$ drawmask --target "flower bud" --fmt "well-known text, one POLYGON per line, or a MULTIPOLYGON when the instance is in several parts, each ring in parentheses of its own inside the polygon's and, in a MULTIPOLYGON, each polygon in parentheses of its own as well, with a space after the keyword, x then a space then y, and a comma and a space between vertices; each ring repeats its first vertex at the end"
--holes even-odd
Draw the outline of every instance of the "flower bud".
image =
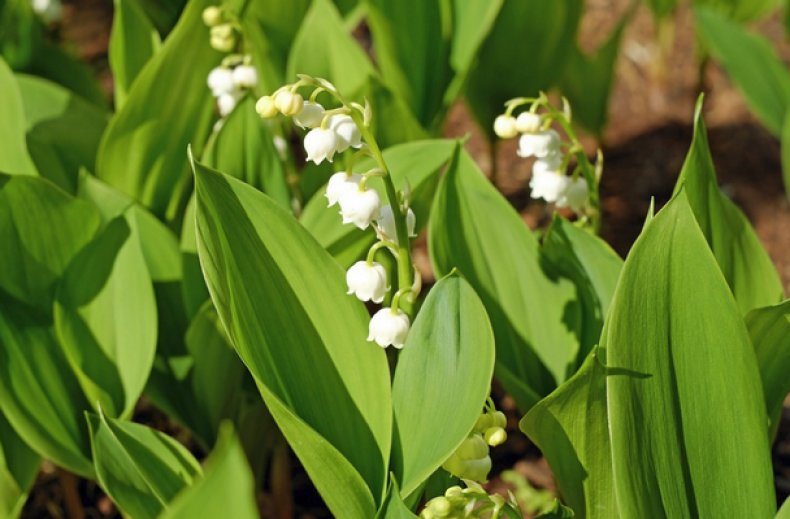
POLYGON ((287 116, 292 116, 298 114, 302 109, 304 101, 301 95, 286 89, 282 89, 274 95, 275 104, 280 112, 287 116))
POLYGON ((492 421, 492 427, 499 427, 504 429, 507 425, 507 419, 504 413, 500 411, 496 411, 493 413, 491 413, 492 421))
POLYGON ((236 45, 236 35, 233 28, 230 24, 221 24, 223 25, 218 25, 211 28, 210 44, 212 48, 221 52, 232 52, 236 45))
POLYGON ((262 96, 256 103, 256 112, 263 118, 270 118, 274 117, 278 114, 278 110, 275 104, 272 96, 262 96))
POLYGON ((358 185, 361 180, 361 175, 357 174, 348 175, 346 172, 339 172, 332 175, 328 182, 325 194, 328 201, 328 207, 331 207, 339 202, 341 196, 349 189, 358 189, 358 185))
POLYGON ((235 84, 232 71, 228 68, 220 66, 211 70, 207 78, 207 84, 216 98, 223 94, 231 92, 235 90, 235 84))
POLYGON ((569 179, 565 190, 558 198, 556 202, 557 207, 566 207, 577 213, 581 212, 587 204, 589 195, 587 183, 583 177, 579 177, 575 179, 569 179))
POLYGON ((507 438, 507 434, 504 428, 500 427, 490 427, 485 431, 484 436, 485 441, 490 447, 495 447, 504 443, 507 438))
MULTIPOLYGON (((386 205, 381 208, 380 216, 376 219, 377 229, 377 235, 380 240, 392 241, 396 244, 400 245, 398 239, 395 221, 392 209, 390 205, 386 205)), ((408 236, 411 238, 416 237, 415 229, 416 225, 416 216, 410 207, 406 215, 406 224, 408 236)))
POLYGON ((338 137, 338 152, 344 152, 348 147, 359 148, 362 146, 361 139, 361 133, 351 116, 343 114, 338 114, 330 116, 328 123, 328 127, 336 133, 338 137))
POLYGON ((324 108, 321 104, 309 101, 304 101, 302 109, 298 114, 293 116, 293 120, 296 125, 302 128, 314 128, 320 125, 325 114, 324 108))
POLYGON ((487 429, 493 426, 493 418, 491 414, 487 413, 482 413, 478 418, 475 424, 473 429, 475 432, 482 433, 487 429))
POLYGON ((410 323, 408 316, 399 309, 387 308, 382 308, 373 315, 369 324, 369 332, 368 341, 374 341, 380 346, 384 348, 391 345, 398 349, 402 349, 409 331, 410 323))
POLYGON ((257 72, 254 66, 248 65, 239 65, 232 70, 232 78, 236 87, 241 88, 251 89, 256 87, 258 82, 257 72))
POLYGON ((435 517, 442 518, 448 517, 452 510, 452 505, 446 497, 442 496, 439 496, 435 498, 430 500, 426 505, 429 510, 435 514, 435 517))
POLYGON ((550 171, 543 173, 534 174, 529 184, 531 191, 530 196, 535 199, 542 198, 550 203, 556 202, 565 192, 569 184, 569 178, 562 174, 550 171))
POLYGON ((535 133, 539 131, 542 123, 542 119, 540 115, 527 111, 518 115, 515 122, 517 131, 521 133, 535 133))
POLYGON ((516 120, 514 117, 507 115, 501 115, 495 118, 493 127, 496 135, 502 139, 506 139, 514 137, 518 134, 516 120))
POLYGON ((548 130, 524 134, 520 137, 517 154, 522 157, 527 157, 534 156, 538 158, 544 158, 550 155, 560 153, 560 137, 558 133, 552 129, 548 130))
POLYGON ((224 117, 230 114, 237 105, 238 101, 241 97, 241 94, 237 92, 231 93, 223 93, 217 98, 217 102, 218 108, 220 115, 224 117))
POLYGON ((203 22, 208 26, 211 27, 221 24, 223 20, 223 12, 221 8, 217 6, 209 6, 203 10, 202 15, 203 22))
POLYGON ((445 497, 452 499, 456 498, 464 496, 463 495, 462 489, 460 486, 456 485, 455 486, 449 487, 445 492, 445 497))
POLYGON ((348 289, 348 294, 353 294, 360 300, 364 302, 369 301, 376 303, 381 303, 389 288, 387 284, 387 275, 386 271, 382 265, 376 262, 358 261, 347 270, 346 278, 348 289))
POLYGON ((481 434, 472 434, 464 440, 457 450, 456 452, 460 458, 464 460, 479 459, 488 455, 489 449, 481 434))
POLYGON ((487 454, 486 456, 480 459, 469 460, 465 461, 463 474, 458 475, 464 479, 467 479, 479 482, 486 482, 489 471, 490 472, 492 464, 491 459, 487 454))
POLYGON ((380 197, 375 189, 363 189, 349 189, 342 193, 339 198, 340 212, 344 224, 352 223, 362 230, 367 229, 371 223, 378 215, 380 211, 380 197))
POLYGON ((319 128, 314 129, 307 133, 304 140, 304 146, 307 156, 306 160, 314 162, 319 165, 325 159, 331 162, 337 150, 337 138, 334 131, 327 129, 319 128))

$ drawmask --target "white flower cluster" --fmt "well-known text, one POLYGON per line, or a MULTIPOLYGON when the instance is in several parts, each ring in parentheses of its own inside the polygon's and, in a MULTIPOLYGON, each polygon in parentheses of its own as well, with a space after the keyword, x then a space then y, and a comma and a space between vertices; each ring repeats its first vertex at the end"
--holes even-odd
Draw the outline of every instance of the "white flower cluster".
POLYGON ((550 203, 554 203, 557 207, 568 208, 577 213, 582 213, 588 205, 589 193, 587 182, 582 175, 566 176, 567 161, 561 146, 562 142, 559 134, 551 128, 545 128, 543 118, 538 114, 526 110, 516 117, 506 113, 496 117, 494 124, 494 132, 501 138, 511 138, 520 135, 517 154, 524 158, 535 157, 530 184, 532 198, 542 198, 550 203))
POLYGON ((31 6, 34 12, 47 24, 55 23, 62 19, 63 6, 60 0, 31 0, 31 6))
POLYGON ((506 416, 500 411, 494 411, 492 406, 479 417, 472 431, 455 452, 443 463, 442 467, 455 477, 484 483, 491 468, 491 459, 489 455, 489 447, 495 447, 505 442, 507 435, 505 430, 506 424, 506 416))
POLYGON ((257 70, 251 65, 249 56, 233 56, 225 60, 222 65, 214 68, 208 75, 207 84, 216 100, 219 112, 222 117, 229 115, 246 92, 256 87, 258 82, 257 70))

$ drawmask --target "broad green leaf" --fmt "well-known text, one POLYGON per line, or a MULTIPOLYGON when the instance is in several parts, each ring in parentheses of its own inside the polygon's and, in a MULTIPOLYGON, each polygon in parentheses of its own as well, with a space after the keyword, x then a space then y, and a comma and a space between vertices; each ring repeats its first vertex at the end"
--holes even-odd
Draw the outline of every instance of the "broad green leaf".
POLYGON ((471 431, 483 408, 489 393, 495 358, 493 333, 484 306, 469 284, 455 273, 438 282, 430 291, 416 318, 398 362, 393 381, 393 406, 396 428, 396 448, 393 468, 404 494, 408 495, 420 486, 458 447, 471 431))
POLYGON ((377 76, 370 75, 362 97, 369 102, 372 109, 373 116, 371 127, 380 146, 389 147, 394 145, 427 138, 428 134, 421 126, 414 114, 400 94, 392 89, 377 76))
POLYGON ((41 459, 19 436, 13 429, 4 416, 0 412, 0 516, 10 519, 14 519, 20 515, 30 489, 38 472, 41 459))
POLYGON ((457 268, 473 287, 482 300, 490 317, 497 340, 497 358, 496 375, 515 398, 521 410, 527 410, 543 395, 548 394, 572 372, 579 346, 574 335, 580 327, 580 311, 572 283, 564 279, 550 280, 541 268, 537 240, 518 215, 502 196, 485 178, 469 154, 461 148, 457 159, 441 181, 431 212, 429 239, 431 258, 438 276, 457 268))
POLYGON ((777 513, 774 519, 790 519, 790 498, 786 499, 777 513))
POLYGON ((27 149, 25 137, 27 127, 20 89, 12 72, 4 60, 0 58, 0 97, 3 101, 2 124, 0 124, 0 142, 4 143, 0 152, 0 173, 28 175, 37 175, 37 171, 27 149))
POLYGON ((226 517, 236 519, 256 519, 260 517, 256 503, 254 479, 243 450, 231 427, 226 427, 221 433, 215 449, 206 461, 203 478, 195 482, 176 497, 172 504, 158 517, 162 519, 191 519, 199 517, 226 517))
POLYGON ((617 504, 622 517, 771 517, 775 511, 775 503, 770 454, 766 431, 767 418, 756 359, 739 309, 696 222, 684 189, 652 220, 633 247, 625 263, 601 340, 607 351, 607 402, 617 504), (738 456, 722 456, 728 452, 738 452, 738 456))
POLYGON ((580 348, 577 363, 582 363, 594 346, 598 344, 605 317, 622 268, 623 261, 609 246, 605 241, 556 215, 543 240, 542 255, 550 266, 549 270, 555 271, 561 276, 569 279, 575 284, 582 311, 581 320, 580 348))
POLYGON ((505 0, 453 0, 452 46, 450 60, 453 69, 456 74, 463 77, 468 72, 481 45, 485 40, 495 22, 505 0))
MULTIPOLYGON (((427 224, 432 200, 438 183, 438 173, 441 167, 449 161, 456 146, 455 140, 426 140, 390 147, 383 152, 385 162, 391 172, 393 181, 398 189, 405 189, 407 184, 411 190, 411 206, 415 213, 418 230, 427 224)), ((343 267, 347 267, 364 255, 376 238, 370 233, 363 233, 351 225, 343 225, 335 207, 328 208, 323 188, 306 205, 299 221, 343 267)), ((383 195, 385 189, 381 179, 371 178, 368 185, 376 189, 383 195)), ((372 167, 372 162, 366 161, 360 163, 354 170, 361 172, 372 167)))
POLYGON ((72 192, 76 190, 78 174, 81 167, 93 170, 95 166, 95 158, 100 139, 108 120, 108 114, 106 110, 86 101, 61 86, 44 79, 26 75, 16 75, 21 92, 27 127, 26 140, 29 152, 41 176, 50 180, 66 191, 72 192))
POLYGON ((188 0, 134 0, 139 7, 139 10, 145 14, 148 19, 154 24, 161 35, 167 35, 171 31, 181 15, 188 0))
POLYGON ((451 0, 402 0, 395 2, 384 0, 366 0, 368 10, 367 19, 371 30, 377 59, 383 78, 394 91, 401 95, 423 127, 433 126, 436 115, 442 112, 444 93, 451 79, 449 60, 450 48, 451 0))
POLYGON ((762 382, 764 397, 768 415, 772 422, 771 431, 776 432, 784 400, 790 390, 790 379, 787 375, 790 364, 790 301, 786 301, 778 305, 755 309, 746 315, 746 323, 756 355, 762 382))
POLYGON ((113 417, 130 415, 146 383, 153 361, 156 347, 157 315, 153 288, 137 236, 133 236, 128 222, 121 216, 110 222, 93 240, 76 255, 65 272, 58 288, 54 309, 56 333, 63 349, 88 399, 113 417))
POLYGON ((210 298, 203 275, 197 253, 196 233, 195 224, 195 213, 196 201, 193 195, 186 207, 180 245, 182 257, 182 268, 183 272, 182 287, 182 297, 188 317, 193 317, 200 307, 210 298))
POLYGON ((255 100, 249 95, 242 100, 224 122, 221 129, 212 137, 204 153, 203 161, 212 168, 222 171, 241 180, 266 193, 285 208, 290 209, 291 196, 285 177, 285 171, 272 140, 273 136, 266 124, 255 111, 255 100))
POLYGON ((699 7, 695 9, 698 34, 713 56, 724 68, 743 95, 746 102, 767 128, 775 135, 780 135, 782 130, 790 102, 790 75, 787 68, 769 42, 762 36, 749 32, 740 25, 707 8, 699 7))
POLYGON ((209 47, 209 32, 201 18, 202 10, 211 3, 207 0, 191 0, 179 22, 160 50, 142 69, 134 83, 123 106, 111 120, 102 140, 97 159, 97 176, 114 187, 131 196, 161 218, 171 221, 178 219, 185 203, 189 184, 188 169, 185 151, 190 142, 196 150, 201 148, 210 130, 215 102, 205 83, 208 73, 220 60, 220 55, 209 47))
POLYGON ((293 42, 289 55, 286 72, 286 81, 296 81, 296 75, 302 73, 324 78, 332 82, 345 96, 352 98, 360 92, 367 82, 368 76, 377 74, 372 64, 362 49, 347 31, 337 10, 330 0, 314 0, 293 42))
POLYGON ((85 413, 91 431, 92 453, 99 483, 125 515, 138 519, 155 519, 182 490, 190 486, 201 474, 201 467, 188 450, 172 438, 144 425, 112 419, 100 414, 85 413))
POLYGON ((546 90, 560 79, 573 45, 577 27, 584 3, 580 0, 570 0, 559 2, 555 0, 504 0, 490 32, 480 48, 476 64, 470 71, 466 87, 466 95, 472 112, 489 139, 493 139, 493 121, 503 110, 503 103, 511 98, 537 94, 539 90, 546 90))
POLYGON ((688 199, 697 221, 743 314, 755 308, 779 303, 783 296, 783 286, 772 262, 743 213, 719 190, 716 180, 716 174, 708 144, 706 129, 702 117, 702 98, 699 99, 695 113, 694 137, 675 188, 676 193, 685 188, 688 199))
POLYGON ((541 450, 549 463, 560 493, 564 499, 580 518, 597 519, 615 519, 619 516, 614 492, 611 453, 607 416, 605 360, 602 349, 595 349, 586 359, 577 373, 533 407, 521 421, 520 427, 541 450))
POLYGON ((114 13, 108 53, 109 60, 114 82, 115 107, 118 111, 125 102, 129 89, 139 73, 161 45, 161 40, 157 31, 152 22, 141 8, 137 0, 114 0, 114 13))
POLYGON ((89 436, 82 414, 89 405, 81 391, 75 375, 70 371, 60 346, 56 341, 49 319, 38 317, 34 311, 17 302, 10 300, 0 291, 0 408, 10 424, 35 452, 72 472, 88 478, 92 477, 93 469, 90 461, 89 436))
MULTIPOLYGON (((326 459, 315 460, 324 447, 319 440, 325 440, 337 450, 337 458, 347 457, 346 472, 353 466, 368 486, 367 493, 380 503, 385 491, 386 464, 389 457, 392 427, 389 376, 385 352, 365 340, 369 316, 361 302, 347 296, 343 270, 293 217, 265 195, 246 184, 196 163, 198 251, 211 296, 234 347, 253 375, 272 414, 335 515, 339 515, 331 500, 338 504, 336 484, 325 472, 326 459)), ((361 495, 358 488, 348 490, 348 494, 361 495)))
POLYGON ((417 517, 404 502, 401 496, 397 483, 393 480, 390 484, 387 494, 383 503, 376 515, 374 519, 416 519, 417 517))
POLYGON ((0 287, 10 295, 46 313, 50 313, 55 284, 74 255, 92 238, 99 226, 100 220, 98 213, 90 204, 70 196, 48 181, 40 178, 23 176, 0 176, 0 248, 3 252, 3 259, 0 263, 0 287))

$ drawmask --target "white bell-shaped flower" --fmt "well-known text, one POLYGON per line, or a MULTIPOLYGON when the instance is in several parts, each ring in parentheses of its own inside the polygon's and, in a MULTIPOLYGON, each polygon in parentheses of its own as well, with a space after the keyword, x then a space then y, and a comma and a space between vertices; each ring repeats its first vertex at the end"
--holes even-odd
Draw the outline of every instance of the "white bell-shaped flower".
POLYGON ((516 118, 503 114, 496 117, 493 127, 496 135, 501 138, 506 139, 514 137, 518 134, 516 118))
POLYGON ((521 133, 535 133, 539 131, 542 123, 542 119, 540 115, 527 111, 525 111, 517 116, 515 123, 517 131, 521 133))
POLYGON ((408 316, 399 309, 387 308, 381 308, 371 319, 369 325, 369 332, 368 341, 374 341, 380 346, 384 348, 391 345, 398 349, 402 349, 409 331, 410 323, 408 316))
POLYGON ((557 207, 565 207, 569 208, 576 213, 582 212, 587 204, 589 196, 588 186, 586 180, 582 177, 569 180, 566 188, 556 202, 557 207))
POLYGON ((277 108, 280 112, 287 116, 293 116, 299 114, 303 107, 304 101, 301 95, 284 88, 276 93, 274 97, 274 101, 277 108))
POLYGON ((562 165, 564 158, 563 153, 554 153, 556 154, 551 154, 543 158, 536 159, 534 163, 533 162, 532 173, 533 177, 541 174, 550 172, 552 173, 563 174, 562 165))
POLYGON ((346 276, 346 280, 348 288, 348 294, 353 294, 360 300, 364 302, 369 301, 376 303, 381 303, 389 289, 387 282, 387 274, 385 268, 380 264, 376 262, 358 261, 348 269, 346 276))
POLYGON ((331 207, 339 202, 340 199, 347 190, 352 189, 358 190, 358 186, 363 176, 356 174, 349 175, 347 172, 339 172, 332 175, 328 182, 325 195, 328 201, 328 207, 331 207))
MULTIPOLYGON (((390 205, 384 205, 381 209, 380 215, 376 220, 376 227, 377 235, 380 240, 390 241, 399 245, 394 217, 392 209, 390 205)), ((416 216, 410 207, 406 214, 407 233, 410 238, 416 237, 415 229, 416 225, 416 216)))
POLYGON ((331 130, 318 127, 308 132, 304 139, 304 147, 307 155, 306 160, 319 164, 325 160, 332 162, 338 146, 338 139, 336 133, 331 130))
POLYGON ((218 66, 211 70, 207 78, 207 83, 212 92, 215 97, 219 97, 220 95, 233 92, 236 88, 232 70, 226 67, 218 66))
POLYGON ((231 92, 229 93, 224 93, 217 97, 217 104, 219 112, 222 117, 225 117, 231 113, 234 109, 243 95, 239 92, 231 92))
POLYGON ((293 117, 293 120, 296 125, 302 128, 314 128, 320 125, 325 115, 325 109, 321 104, 309 101, 304 101, 302 109, 299 113, 293 117))
POLYGON ((328 123, 328 127, 336 133, 338 137, 338 152, 344 152, 348 147, 359 148, 362 146, 361 139, 361 133, 351 116, 343 114, 337 114, 330 117, 328 123))
POLYGON ((375 218, 379 217, 380 209, 380 197, 375 189, 361 189, 360 185, 355 189, 346 189, 339 197, 340 213, 344 224, 352 223, 362 230, 367 229, 375 218))
POLYGON ((555 171, 546 171, 542 172, 534 173, 529 183, 531 190, 530 196, 535 199, 542 198, 550 203, 557 202, 559 198, 563 196, 569 184, 570 178, 563 174, 555 171))
POLYGON ((232 78, 234 83, 237 88, 242 88, 251 89, 257 87, 258 79, 256 68, 250 65, 239 65, 232 70, 232 78))
POLYGON ((522 157, 529 157, 534 156, 538 158, 544 158, 551 155, 560 153, 560 145, 561 141, 558 133, 552 129, 548 130, 524 134, 520 137, 517 154, 522 157))

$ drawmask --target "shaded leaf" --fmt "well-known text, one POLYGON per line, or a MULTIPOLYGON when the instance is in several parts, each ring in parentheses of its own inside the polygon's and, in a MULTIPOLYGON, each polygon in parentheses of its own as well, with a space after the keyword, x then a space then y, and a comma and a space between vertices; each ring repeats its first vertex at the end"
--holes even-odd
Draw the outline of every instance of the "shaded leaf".
POLYGON ((11 70, 3 59, 0 59, 0 96, 4 101, 3 124, 0 125, 0 142, 4 143, 0 153, 0 173, 28 175, 38 175, 35 166, 27 150, 25 139, 27 125, 23 108, 21 92, 11 70))
POLYGON ((112 71, 116 111, 123 106, 133 81, 162 44, 157 31, 152 22, 141 8, 137 0, 114 0, 114 13, 108 52, 109 62, 112 71))
POLYGON ((13 429, 4 416, 0 412, 0 515, 5 518, 12 519, 19 516, 27 499, 28 491, 32 486, 39 469, 41 459, 19 436, 13 429))

